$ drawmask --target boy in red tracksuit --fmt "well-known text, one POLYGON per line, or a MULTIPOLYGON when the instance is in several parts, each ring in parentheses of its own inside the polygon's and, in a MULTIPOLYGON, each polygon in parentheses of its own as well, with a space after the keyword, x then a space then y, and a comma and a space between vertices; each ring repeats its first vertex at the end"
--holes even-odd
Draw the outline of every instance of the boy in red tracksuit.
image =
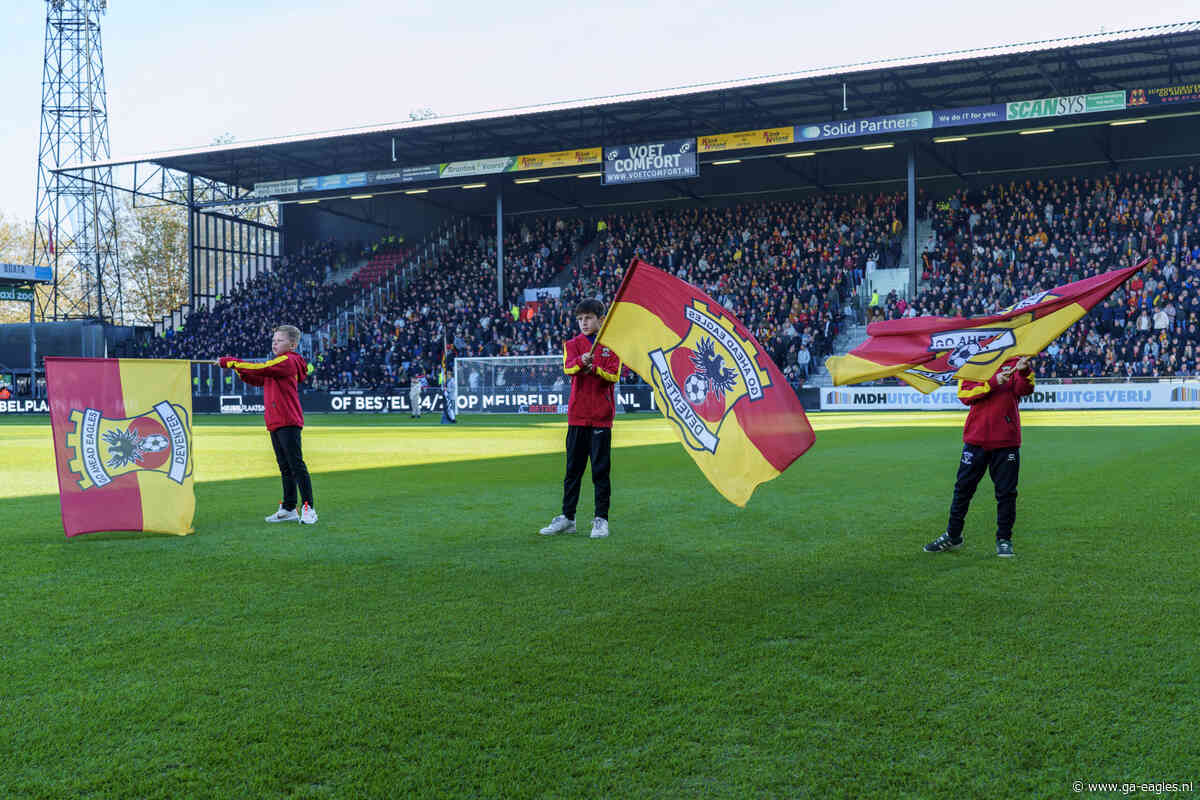
POLYGON ((1033 393, 1035 382, 1027 356, 1005 363, 988 382, 958 381, 959 400, 970 407, 963 434, 964 445, 958 470, 946 531, 923 548, 925 552, 934 553, 950 551, 962 546, 964 521, 973 495, 985 471, 989 471, 994 485, 997 508, 996 548, 998 557, 1014 556, 1011 540, 1015 519, 1021 436, 1018 399, 1033 393))
POLYGON ((568 405, 567 461, 563 489, 562 513, 539 531, 543 535, 576 532, 574 519, 583 475, 590 458, 594 488, 595 510, 590 539, 603 538, 609 536, 608 519, 611 491, 610 472, 611 431, 615 412, 614 385, 619 379, 621 364, 619 357, 607 347, 594 348, 595 338, 601 326, 605 312, 604 304, 594 298, 579 302, 574 311, 580 334, 564 343, 564 372, 573 377, 568 405))
POLYGON ((301 436, 304 420, 298 393, 298 383, 306 379, 309 368, 304 358, 295 351, 300 339, 300 329, 290 325, 281 325, 274 330, 272 340, 272 358, 264 363, 249 362, 226 356, 217 360, 220 368, 233 368, 242 380, 251 385, 264 387, 264 415, 281 475, 283 490, 283 499, 275 513, 265 518, 267 522, 297 521, 303 524, 315 524, 318 520, 310 477, 302 453, 301 436), (304 504, 297 513, 297 486, 304 504))

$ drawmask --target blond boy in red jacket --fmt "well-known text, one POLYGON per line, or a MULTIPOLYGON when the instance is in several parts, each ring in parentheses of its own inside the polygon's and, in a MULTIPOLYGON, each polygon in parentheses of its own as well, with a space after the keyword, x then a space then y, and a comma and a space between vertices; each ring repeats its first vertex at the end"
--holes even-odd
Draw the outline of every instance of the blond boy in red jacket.
POLYGON ((283 498, 276 512, 265 518, 267 522, 297 521, 302 524, 315 524, 318 520, 309 472, 303 459, 301 436, 304 420, 297 384, 307 378, 308 366, 304 358, 295 351, 300 339, 300 329, 290 325, 279 325, 273 332, 271 347, 273 357, 265 362, 248 362, 227 355, 217 360, 220 367, 234 369, 246 384, 264 387, 264 417, 281 475, 283 498), (297 512, 297 487, 304 504, 297 512))

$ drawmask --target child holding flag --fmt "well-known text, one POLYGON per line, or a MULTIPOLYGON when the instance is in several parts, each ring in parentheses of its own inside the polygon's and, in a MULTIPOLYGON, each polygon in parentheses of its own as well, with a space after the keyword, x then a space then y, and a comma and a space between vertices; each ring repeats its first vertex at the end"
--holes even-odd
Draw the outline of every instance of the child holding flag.
POLYGON ((1018 399, 1033 393, 1035 382, 1027 356, 1004 364, 988 382, 960 380, 958 384, 958 399, 970 407, 963 434, 964 447, 961 455, 946 532, 922 548, 929 553, 945 552, 962 546, 964 521, 972 498, 985 471, 989 472, 994 485, 997 504, 996 549, 999 557, 1014 557, 1011 539, 1015 521, 1021 435, 1018 399))
POLYGON ((605 313, 604 303, 594 299, 588 299, 579 303, 573 311, 581 334, 564 343, 564 372, 571 376, 571 390, 568 405, 567 461, 563 489, 562 513, 539 531, 543 535, 576 532, 574 519, 584 472, 590 459, 594 486, 595 510, 590 539, 603 538, 609 536, 608 517, 611 491, 610 470, 611 430, 615 412, 614 385, 619 379, 621 364, 619 357, 604 345, 593 350, 605 313))
POLYGON ((302 455, 301 435, 304 422, 303 413, 298 394, 298 382, 305 380, 311 369, 302 356, 295 352, 300 340, 300 330, 293 325, 279 325, 273 332, 271 346, 273 358, 261 363, 243 361, 226 355, 218 360, 219 367, 234 369, 246 384, 264 387, 264 417, 280 471, 283 489, 283 499, 275 513, 265 518, 267 522, 298 521, 302 524, 315 524, 318 520, 310 477, 302 455), (297 513, 297 487, 303 502, 302 509, 297 513))

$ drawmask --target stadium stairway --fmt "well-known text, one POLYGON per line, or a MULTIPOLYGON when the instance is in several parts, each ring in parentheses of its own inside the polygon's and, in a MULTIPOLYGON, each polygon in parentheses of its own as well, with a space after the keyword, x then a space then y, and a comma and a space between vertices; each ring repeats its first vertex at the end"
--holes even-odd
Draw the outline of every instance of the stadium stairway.
MULTIPOLYGON (((847 325, 834 341, 832 355, 843 355, 861 344, 867 339, 866 325, 847 325)), ((823 362, 816 364, 805 385, 824 387, 833 385, 831 377, 823 362)))
POLYGON ((549 281, 549 286, 557 286, 565 289, 570 282, 576 270, 580 270, 600 248, 606 236, 599 235, 594 237, 584 245, 568 263, 555 275, 549 281))
POLYGON ((327 285, 344 285, 361 269, 368 263, 368 259, 363 258, 350 261, 339 269, 331 273, 326 282, 327 285))

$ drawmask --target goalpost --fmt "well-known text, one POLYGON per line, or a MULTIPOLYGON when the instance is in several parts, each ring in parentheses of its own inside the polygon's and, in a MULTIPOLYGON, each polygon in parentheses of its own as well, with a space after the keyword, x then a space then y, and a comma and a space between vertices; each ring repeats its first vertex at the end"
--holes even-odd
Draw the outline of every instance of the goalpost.
POLYGON ((459 411, 510 413, 516 409, 537 413, 565 413, 570 391, 570 378, 563 373, 563 355, 537 355, 531 356, 483 357, 460 357, 455 359, 454 370, 459 411))
MULTIPOLYGON (((548 355, 493 357, 460 357, 455 359, 453 368, 457 398, 456 406, 460 413, 535 413, 566 414, 572 381, 563 371, 563 356, 559 354, 548 355)), ((656 409, 649 386, 617 386, 615 396, 616 414, 656 409)))

